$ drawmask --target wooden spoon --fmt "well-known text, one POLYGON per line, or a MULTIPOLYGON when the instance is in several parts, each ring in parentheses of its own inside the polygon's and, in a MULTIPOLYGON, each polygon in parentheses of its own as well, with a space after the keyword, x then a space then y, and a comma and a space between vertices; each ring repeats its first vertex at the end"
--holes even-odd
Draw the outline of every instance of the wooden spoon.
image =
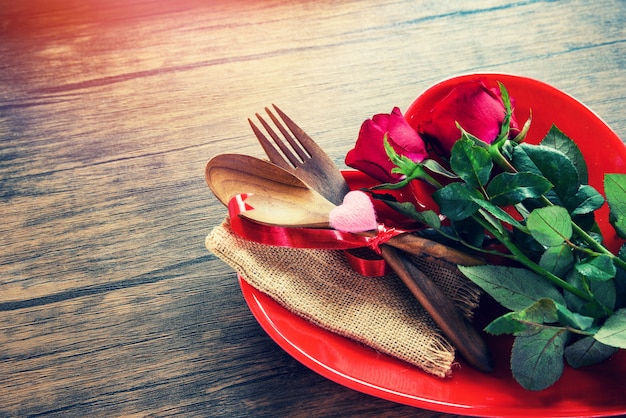
POLYGON ((223 204, 227 205, 231 198, 239 194, 245 193, 255 195, 249 197, 251 204, 255 209, 241 213, 242 216, 264 224, 277 224, 288 227, 329 228, 329 214, 335 206, 292 174, 267 161, 239 154, 221 154, 211 159, 206 168, 206 179, 209 186, 215 195, 223 204))
MULTIPOLYGON (((239 194, 253 194, 245 200, 255 209, 240 214, 254 221, 272 225, 299 227, 328 227, 329 212, 336 206, 287 171, 267 161, 239 154, 221 154, 208 161, 205 172, 207 183, 218 199, 227 206, 231 198, 239 194)), ((387 245, 381 245, 382 256, 396 273, 453 344, 471 365, 482 371, 489 371, 493 369, 492 359, 488 349, 482 338, 451 301, 431 279, 418 269, 400 252, 389 245, 394 245, 392 238, 387 245)), ((423 256, 423 249, 436 248, 440 251, 446 247, 439 244, 433 245, 432 241, 420 239, 420 244, 415 246, 403 241, 398 247, 406 246, 408 251, 423 256)), ((460 259, 476 264, 481 262, 458 252, 460 259)), ((447 250, 441 255, 447 259, 447 250)), ((403 234, 393 239, 411 235, 403 234)))

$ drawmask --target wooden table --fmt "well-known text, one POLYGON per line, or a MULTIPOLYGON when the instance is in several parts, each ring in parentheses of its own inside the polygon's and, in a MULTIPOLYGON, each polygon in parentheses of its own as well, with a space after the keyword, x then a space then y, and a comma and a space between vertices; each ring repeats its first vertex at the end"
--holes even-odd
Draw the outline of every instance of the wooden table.
POLYGON ((206 186, 202 169, 212 155, 229 151, 263 156, 245 120, 271 103, 277 103, 302 126, 340 163, 354 142, 361 122, 375 113, 389 112, 394 105, 405 109, 420 92, 440 79, 467 72, 507 72, 538 78, 572 94, 596 111, 622 138, 626 138, 626 3, 619 0, 538 1, 484 0, 461 2, 398 0, 306 1, 124 0, 0 0, 0 416, 381 416, 445 416, 439 413, 396 404, 347 389, 307 369, 281 350, 261 329, 244 303, 234 271, 204 248, 204 238, 225 216, 225 211, 206 186))

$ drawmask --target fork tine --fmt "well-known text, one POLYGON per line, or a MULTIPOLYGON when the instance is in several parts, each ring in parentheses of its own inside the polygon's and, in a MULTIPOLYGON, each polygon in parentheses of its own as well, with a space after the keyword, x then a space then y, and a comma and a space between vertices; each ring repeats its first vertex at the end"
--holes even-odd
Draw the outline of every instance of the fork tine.
MULTIPOLYGON (((269 146, 274 146, 274 149, 278 148, 283 155, 279 157, 287 161, 292 164, 290 165, 285 161, 290 168, 298 167, 302 161, 303 152, 299 147, 296 142, 275 117, 271 113, 268 108, 264 108, 270 117, 272 119, 283 135, 285 140, 291 145, 291 148, 285 144, 285 143, 265 120, 257 112, 256 116, 272 139, 275 145, 268 141, 265 143, 269 146), (297 156, 293 153, 296 152, 297 156)), ((274 153, 273 157, 278 159, 280 154, 276 155, 274 153)))
POLYGON ((285 144, 268 123, 257 113, 257 118, 266 130, 273 140, 275 145, 279 148, 283 155, 284 155, 283 160, 286 158, 292 165, 296 165, 298 159, 289 148, 285 144))
MULTIPOLYGON (((297 134, 295 140, 290 133, 286 130, 280 120, 274 116, 274 114, 266 106, 265 110, 274 123, 276 125, 283 135, 283 136, 291 146, 291 147, 296 153, 302 162, 306 161, 311 156, 303 150, 302 146, 298 139, 297 134)), ((298 164, 294 161, 292 161, 296 167, 298 164)), ((292 130, 293 135, 297 133, 292 130)))
POLYGON ((273 163, 282 168, 289 170, 293 168, 285 158, 276 148, 272 143, 261 131, 254 123, 251 119, 248 118, 248 121, 254 133, 269 159, 273 163))
POLYGON ((298 141, 307 153, 311 156, 315 155, 315 156, 319 157, 323 155, 326 155, 322 148, 302 129, 281 110, 274 104, 272 106, 276 111, 285 124, 293 134, 298 141))

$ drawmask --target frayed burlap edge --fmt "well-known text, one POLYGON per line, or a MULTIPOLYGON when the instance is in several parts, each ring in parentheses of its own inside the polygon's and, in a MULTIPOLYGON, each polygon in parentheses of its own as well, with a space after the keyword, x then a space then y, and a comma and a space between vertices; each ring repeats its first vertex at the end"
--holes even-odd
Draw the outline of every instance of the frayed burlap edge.
MULTIPOLYGON (((441 377, 450 375, 455 355, 455 349, 445 338, 429 316, 394 274, 383 277, 365 277, 355 272, 347 263, 341 251, 285 248, 260 244, 242 239, 232 232, 227 219, 208 235, 205 242, 207 249, 227 263, 253 287, 271 297, 291 312, 308 320, 320 327, 366 345, 374 349, 412 364, 431 374, 441 377)), ((469 318, 478 304, 480 292, 470 281, 450 275, 434 279, 469 318)))

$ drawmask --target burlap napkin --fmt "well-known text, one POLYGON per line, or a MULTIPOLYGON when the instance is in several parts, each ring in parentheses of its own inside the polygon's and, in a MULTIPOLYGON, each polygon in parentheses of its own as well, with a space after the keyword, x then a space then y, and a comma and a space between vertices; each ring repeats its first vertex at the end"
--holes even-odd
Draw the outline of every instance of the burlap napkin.
MULTIPOLYGON (((305 318, 320 327, 357 341, 388 355, 401 359, 439 377, 450 375, 455 356, 455 349, 445 338, 429 316, 394 274, 383 277, 365 277, 355 272, 347 263, 341 251, 286 248, 260 244, 242 239, 231 231, 227 219, 206 237, 206 247, 229 265, 256 289, 268 295, 291 312, 305 318)), ((481 291, 464 277, 431 264, 423 264, 422 269, 433 278, 470 319, 478 303, 481 291)))

